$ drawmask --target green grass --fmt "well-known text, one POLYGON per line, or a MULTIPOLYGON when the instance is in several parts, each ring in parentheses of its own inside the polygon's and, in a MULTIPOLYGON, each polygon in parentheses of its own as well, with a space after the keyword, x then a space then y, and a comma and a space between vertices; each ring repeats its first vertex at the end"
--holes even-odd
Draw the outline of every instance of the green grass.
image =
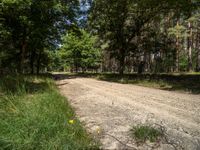
POLYGON ((154 128, 149 126, 135 126, 137 127, 133 127, 131 130, 131 133, 133 137, 134 137, 136 141, 141 142, 147 142, 145 141, 155 142, 161 138, 162 136, 162 132, 157 129, 154 128))
POLYGON ((5 77, 1 77, 0 80, 0 149, 11 150, 11 149, 24 150, 29 150, 38 149, 42 150, 69 149, 73 150, 80 149, 96 149, 99 147, 90 136, 86 133, 78 119, 76 119, 75 115, 72 109, 65 98, 61 96, 55 86, 53 81, 49 78, 45 77, 25 76, 16 76, 14 77, 9 76, 5 77), (74 120, 73 124, 69 124, 69 120, 74 120))

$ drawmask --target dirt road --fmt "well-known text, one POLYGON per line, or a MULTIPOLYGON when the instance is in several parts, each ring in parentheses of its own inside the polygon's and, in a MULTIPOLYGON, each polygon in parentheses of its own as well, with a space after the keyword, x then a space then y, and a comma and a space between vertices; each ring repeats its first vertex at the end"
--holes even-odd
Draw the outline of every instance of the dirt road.
POLYGON ((71 104, 75 109, 78 117, 83 121, 88 131, 96 135, 96 131, 99 127, 101 131, 100 139, 102 143, 102 148, 107 149, 134 149, 133 146, 137 149, 164 149, 168 150, 173 149, 200 150, 200 95, 193 95, 148 88, 132 85, 128 85, 102 81, 86 78, 73 78, 69 79, 64 79, 57 82, 62 94, 68 97, 71 104), (147 143, 139 146, 130 135, 130 130, 133 125, 148 124, 156 127, 163 126, 165 129, 165 138, 160 142, 157 148, 155 144, 147 143), (111 136, 113 136, 122 142, 127 144, 128 146, 122 144, 111 136))

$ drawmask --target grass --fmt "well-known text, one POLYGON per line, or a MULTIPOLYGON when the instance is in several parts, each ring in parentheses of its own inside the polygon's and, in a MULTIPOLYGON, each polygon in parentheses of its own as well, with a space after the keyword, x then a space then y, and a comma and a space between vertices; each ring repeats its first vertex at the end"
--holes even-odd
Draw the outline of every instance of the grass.
POLYGON ((157 129, 154 128, 149 126, 135 126, 137 127, 133 127, 131 130, 131 133, 133 137, 134 137, 136 141, 144 143, 143 142, 149 141, 151 142, 155 142, 161 138, 162 136, 162 132, 157 129))
POLYGON ((129 79, 125 77, 119 78, 108 78, 104 76, 98 76, 100 77, 96 77, 98 78, 96 79, 103 80, 114 82, 125 84, 133 84, 141 86, 156 88, 161 89, 168 89, 172 88, 172 85, 162 80, 156 80, 140 79, 129 79))
POLYGON ((141 75, 133 74, 127 74, 122 77, 118 76, 120 75, 108 74, 101 74, 103 75, 98 75, 97 79, 108 81, 121 83, 126 84, 133 84, 141 86, 150 87, 164 90, 173 91, 178 91, 187 92, 195 94, 200 94, 200 75, 196 74, 187 74, 183 75, 179 74, 180 75, 164 74, 145 74, 141 75))
POLYGON ((28 150, 39 149, 44 150, 67 149, 71 150, 82 149, 98 149, 98 145, 86 132, 79 121, 75 116, 74 112, 70 106, 67 102, 66 98, 60 95, 54 84, 53 80, 47 77, 25 76, 8 76, 0 78, 0 149, 11 150, 11 149, 28 150))

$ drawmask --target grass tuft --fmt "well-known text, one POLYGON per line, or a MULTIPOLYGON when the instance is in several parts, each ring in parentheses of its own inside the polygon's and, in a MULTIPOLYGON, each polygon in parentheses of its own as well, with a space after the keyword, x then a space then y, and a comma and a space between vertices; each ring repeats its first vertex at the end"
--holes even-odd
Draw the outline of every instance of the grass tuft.
POLYGON ((147 142, 145 141, 156 142, 158 140, 159 140, 160 137, 162 137, 162 132, 157 129, 154 128, 149 126, 135 126, 137 127, 133 127, 131 130, 131 132, 132 136, 137 140, 135 141, 142 142, 147 142))

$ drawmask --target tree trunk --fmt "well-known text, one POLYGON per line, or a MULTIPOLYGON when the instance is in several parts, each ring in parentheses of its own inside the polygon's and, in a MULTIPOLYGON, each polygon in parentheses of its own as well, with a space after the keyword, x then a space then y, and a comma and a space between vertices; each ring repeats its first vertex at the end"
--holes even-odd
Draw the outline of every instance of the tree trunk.
POLYGON ((139 64, 138 69, 138 74, 142 74, 144 72, 145 62, 143 61, 142 60, 139 64))
POLYGON ((34 49, 31 53, 30 66, 31 70, 31 74, 34 74, 34 68, 35 56, 35 52, 34 49))
POLYGON ((26 43, 25 38, 22 43, 21 50, 20 60, 19 73, 24 73, 24 64, 25 60, 26 46, 27 46, 26 43))
POLYGON ((26 29, 24 29, 22 38, 21 47, 20 63, 19 66, 19 73, 24 73, 24 69, 25 55, 27 46, 26 39, 26 29))
MULTIPOLYGON (((179 48, 180 50, 179 43, 179 37, 177 34, 176 39, 176 54, 175 67, 175 72, 179 72, 179 48)), ((177 21, 177 27, 179 25, 179 21, 177 21)))
POLYGON ((179 72, 179 39, 177 36, 176 41, 176 55, 175 68, 175 72, 179 72))
POLYGON ((78 63, 76 59, 75 68, 77 74, 78 72, 78 63))
POLYGON ((125 64, 125 51, 123 48, 120 52, 121 55, 120 60, 119 64, 120 62, 119 67, 119 74, 122 76, 124 74, 125 64))
POLYGON ((40 68, 41 64, 40 59, 41 61, 41 52, 39 52, 39 55, 37 61, 37 74, 41 73, 40 72, 40 68))
POLYGON ((189 33, 188 40, 187 44, 188 42, 188 48, 187 46, 188 50, 188 71, 191 72, 192 70, 192 27, 190 21, 188 24, 189 33))
POLYGON ((196 69, 199 73, 200 71, 200 34, 198 31, 197 36, 197 40, 196 38, 197 42, 196 44, 197 46, 196 45, 197 50, 197 65, 196 69))

